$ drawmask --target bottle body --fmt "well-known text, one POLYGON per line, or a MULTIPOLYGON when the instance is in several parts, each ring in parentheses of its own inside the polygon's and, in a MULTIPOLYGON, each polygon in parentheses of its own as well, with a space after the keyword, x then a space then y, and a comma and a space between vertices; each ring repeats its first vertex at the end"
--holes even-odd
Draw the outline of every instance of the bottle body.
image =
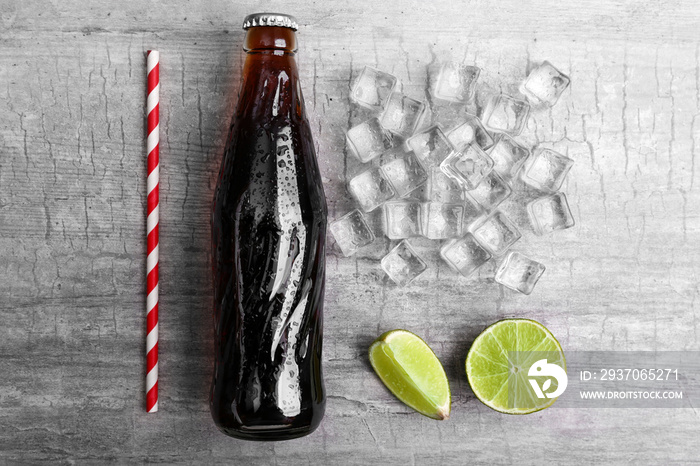
POLYGON ((325 406, 325 396, 321 369, 322 321, 325 274, 326 203, 309 125, 307 121, 294 58, 295 39, 291 30, 279 27, 254 27, 248 30, 246 41, 247 52, 242 90, 225 151, 215 195, 212 219, 212 239, 214 286, 215 365, 210 404, 214 421, 223 432, 234 437, 259 440, 282 440, 308 434, 319 425, 325 406))

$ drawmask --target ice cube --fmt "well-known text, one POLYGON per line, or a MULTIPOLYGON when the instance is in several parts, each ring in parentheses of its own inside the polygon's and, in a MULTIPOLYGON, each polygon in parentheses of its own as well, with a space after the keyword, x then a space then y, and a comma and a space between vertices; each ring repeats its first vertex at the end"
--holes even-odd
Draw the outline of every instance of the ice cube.
POLYGON ((381 169, 393 187, 398 197, 404 197, 411 193, 426 183, 428 176, 425 170, 421 165, 413 152, 409 152, 404 155, 382 165, 381 169))
POLYGON ((489 212, 496 207, 511 195, 512 190, 506 181, 501 178, 498 174, 492 171, 481 182, 475 189, 469 191, 469 195, 484 209, 489 212))
POLYGON ((549 192, 555 192, 560 188, 574 161, 567 157, 550 149, 542 148, 538 148, 530 159, 525 164, 521 177, 525 183, 539 190, 549 192))
POLYGON ((372 168, 356 176, 349 181, 348 188, 351 193, 365 212, 369 212, 375 209, 388 200, 394 197, 395 193, 394 189, 379 168, 372 168))
POLYGON ((502 212, 496 211, 490 216, 481 221, 474 226, 472 233, 480 245, 496 256, 500 256, 522 236, 513 222, 508 219, 502 212))
POLYGON ((442 239, 453 238, 461 236, 463 223, 464 207, 458 204, 446 204, 433 202, 423 203, 421 212, 422 224, 422 235, 430 239, 442 239))
POLYGON ((378 118, 372 118, 355 126, 347 131, 346 137, 348 146, 353 154, 362 162, 365 163, 370 161, 392 147, 392 137, 380 126, 378 118))
POLYGON ((412 281, 427 269, 427 265, 417 254, 407 241, 403 240, 381 260, 381 267, 389 277, 393 281, 399 286, 404 286, 412 281))
POLYGON ((484 127, 481 121, 478 117, 471 115, 466 115, 464 122, 447 133, 448 138, 455 148, 460 148, 468 144, 475 143, 482 149, 486 150, 494 145, 494 140, 484 127))
POLYGON ((453 178, 463 185, 467 190, 471 190, 477 187, 486 176, 491 172, 494 162, 478 145, 473 143, 454 151, 442 162, 440 166, 444 173, 453 178))
POLYGON ((384 204, 384 226, 386 236, 391 239, 402 239, 421 235, 421 204, 418 202, 392 201, 384 204))
POLYGON ((492 256, 488 251, 481 247, 472 235, 468 233, 462 238, 448 242, 441 248, 440 253, 441 257, 448 263, 452 269, 466 277, 470 276, 474 272, 488 261, 492 256))
POLYGON ((431 167, 429 174, 428 187, 427 194, 428 200, 435 202, 448 203, 462 203, 464 200, 464 190, 458 182, 445 174, 439 167, 431 167))
POLYGON ((564 193, 555 193, 535 200, 528 204, 527 208, 532 226, 536 234, 541 235, 552 232, 556 230, 562 230, 572 227, 575 223, 568 204, 567 199, 564 193))
MULTIPOLYGON (((443 131, 454 128, 462 124, 468 111, 463 105, 458 105, 451 103, 439 101, 434 99, 429 107, 430 111, 431 121, 435 124, 439 125, 443 131)), ((476 109, 475 104, 474 106, 474 112, 476 109)))
POLYGON ((507 181, 514 178, 525 162, 530 153, 528 149, 522 146, 506 135, 502 135, 498 142, 495 144, 489 153, 494 162, 494 171, 507 181))
POLYGON ((425 104, 400 93, 394 92, 390 96, 380 120, 381 125, 390 132, 404 138, 411 136, 421 121, 425 111, 425 104))
POLYGON ((432 93, 435 98, 452 102, 464 103, 469 101, 474 94, 475 86, 481 70, 477 67, 464 65, 459 63, 444 63, 438 74, 432 93))
POLYGON ((375 240, 375 236, 369 227, 363 215, 359 210, 355 209, 344 216, 330 223, 329 228, 337 244, 341 250, 344 256, 352 256, 358 249, 371 243, 375 240))
POLYGON ((382 111, 386 106, 387 100, 396 87, 398 82, 397 78, 390 74, 366 66, 354 82, 351 91, 350 96, 353 101, 359 105, 374 111, 382 111))
POLYGON ((549 61, 544 61, 541 65, 532 70, 519 89, 523 93, 533 105, 542 104, 551 106, 555 104, 563 92, 570 84, 570 78, 557 70, 549 61))
POLYGON ((510 252, 505 258, 496 271, 495 281, 515 291, 528 295, 533 291, 535 285, 545 270, 545 265, 530 259, 523 255, 517 252, 510 252))
POLYGON ((446 175, 440 168, 435 167, 431 169, 429 176, 427 194, 427 199, 432 202, 451 204, 458 204, 464 206, 464 212, 462 224, 464 230, 475 221, 482 216, 484 212, 480 205, 471 197, 457 181, 446 175))
POLYGON ((465 231, 484 215, 484 209, 469 195, 471 194, 464 192, 464 200, 462 204, 464 207, 463 226, 463 230, 465 231))
POLYGON ((520 134, 526 123, 530 107, 526 101, 520 100, 504 94, 500 94, 490 99, 482 116, 482 121, 487 129, 512 136, 516 136, 520 134))
POLYGON ((433 126, 413 136, 407 140, 407 144, 416 155, 424 167, 428 168, 438 166, 448 155, 454 148, 449 140, 438 126, 433 126))

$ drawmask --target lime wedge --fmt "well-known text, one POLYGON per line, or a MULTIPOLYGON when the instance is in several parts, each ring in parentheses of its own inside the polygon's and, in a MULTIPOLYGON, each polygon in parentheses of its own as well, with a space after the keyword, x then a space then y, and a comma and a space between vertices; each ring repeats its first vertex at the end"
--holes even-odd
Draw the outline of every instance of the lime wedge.
POLYGON ((443 420, 449 418, 451 403, 451 396, 448 381, 442 365, 430 347, 418 336, 405 330, 393 330, 383 334, 369 347, 369 358, 374 369, 382 381, 397 398, 418 412, 433 419, 443 420))
MULTIPOLYGON (((548 329, 536 321, 525 319, 505 319, 497 322, 485 329, 474 341, 468 353, 466 361, 466 371, 469 383, 474 393, 481 402, 499 412, 510 414, 527 414, 547 408, 555 402, 557 398, 549 398, 543 393, 544 399, 538 396, 530 380, 534 380, 543 391, 554 394, 560 381, 555 377, 543 377, 529 374, 531 366, 537 367, 533 364, 546 358, 546 363, 559 366, 563 371, 565 379, 566 363, 560 344, 548 329)), ((560 369, 554 368, 555 372, 562 373, 560 369)))

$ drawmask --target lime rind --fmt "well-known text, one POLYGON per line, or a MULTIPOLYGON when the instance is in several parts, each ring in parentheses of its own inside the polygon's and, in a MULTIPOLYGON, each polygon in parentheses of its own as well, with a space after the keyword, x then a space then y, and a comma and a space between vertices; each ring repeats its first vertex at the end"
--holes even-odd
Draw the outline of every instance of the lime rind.
POLYGON ((451 397, 449 385, 443 366, 430 347, 418 336, 405 330, 394 330, 383 334, 370 346, 369 353, 370 362, 378 376, 391 392, 400 400, 418 412, 431 418, 440 420, 448 418, 450 413, 451 397))
POLYGON ((469 384, 476 396, 482 403, 499 412, 510 414, 527 414, 545 409, 553 404, 557 399, 538 399, 533 396, 524 370, 514 374, 515 382, 509 381, 508 374, 517 367, 528 367, 535 362, 536 352, 548 352, 555 353, 559 356, 548 362, 558 364, 566 370, 566 361, 560 344, 547 328, 535 321, 527 319, 505 319, 491 325, 476 338, 469 351, 465 364, 469 384), (514 354, 515 359, 522 356, 522 360, 512 361, 509 352, 523 352, 514 354), (514 392, 509 400, 509 389, 514 392))

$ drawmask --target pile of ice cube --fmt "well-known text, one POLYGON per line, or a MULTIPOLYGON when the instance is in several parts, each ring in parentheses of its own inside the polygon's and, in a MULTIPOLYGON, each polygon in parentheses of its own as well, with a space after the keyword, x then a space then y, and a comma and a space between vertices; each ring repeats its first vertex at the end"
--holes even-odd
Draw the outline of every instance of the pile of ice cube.
POLYGON ((376 239, 364 215, 381 207, 383 211, 383 235, 400 242, 381 261, 381 266, 391 280, 400 286, 406 285, 427 269, 427 265, 410 244, 408 238, 419 236, 445 241, 440 248, 440 257, 455 271, 468 277, 493 258, 499 262, 494 281, 521 293, 530 294, 545 269, 543 265, 509 248, 521 238, 518 227, 497 207, 513 193, 512 184, 517 178, 541 194, 526 206, 533 231, 539 235, 572 227, 574 223, 565 194, 558 191, 573 163, 568 157, 544 147, 527 148, 516 139, 526 125, 530 110, 554 105, 569 84, 569 79, 547 61, 532 70, 520 87, 521 96, 498 94, 491 97, 478 116, 470 113, 481 69, 476 67, 453 63, 443 64, 430 91, 432 98, 463 110, 449 129, 433 123, 427 103, 402 94, 397 77, 366 66, 352 86, 350 97, 353 102, 373 112, 371 118, 347 130, 347 148, 366 166, 366 170, 348 180, 348 190, 360 207, 329 224, 330 230, 343 254, 349 256, 376 239))

